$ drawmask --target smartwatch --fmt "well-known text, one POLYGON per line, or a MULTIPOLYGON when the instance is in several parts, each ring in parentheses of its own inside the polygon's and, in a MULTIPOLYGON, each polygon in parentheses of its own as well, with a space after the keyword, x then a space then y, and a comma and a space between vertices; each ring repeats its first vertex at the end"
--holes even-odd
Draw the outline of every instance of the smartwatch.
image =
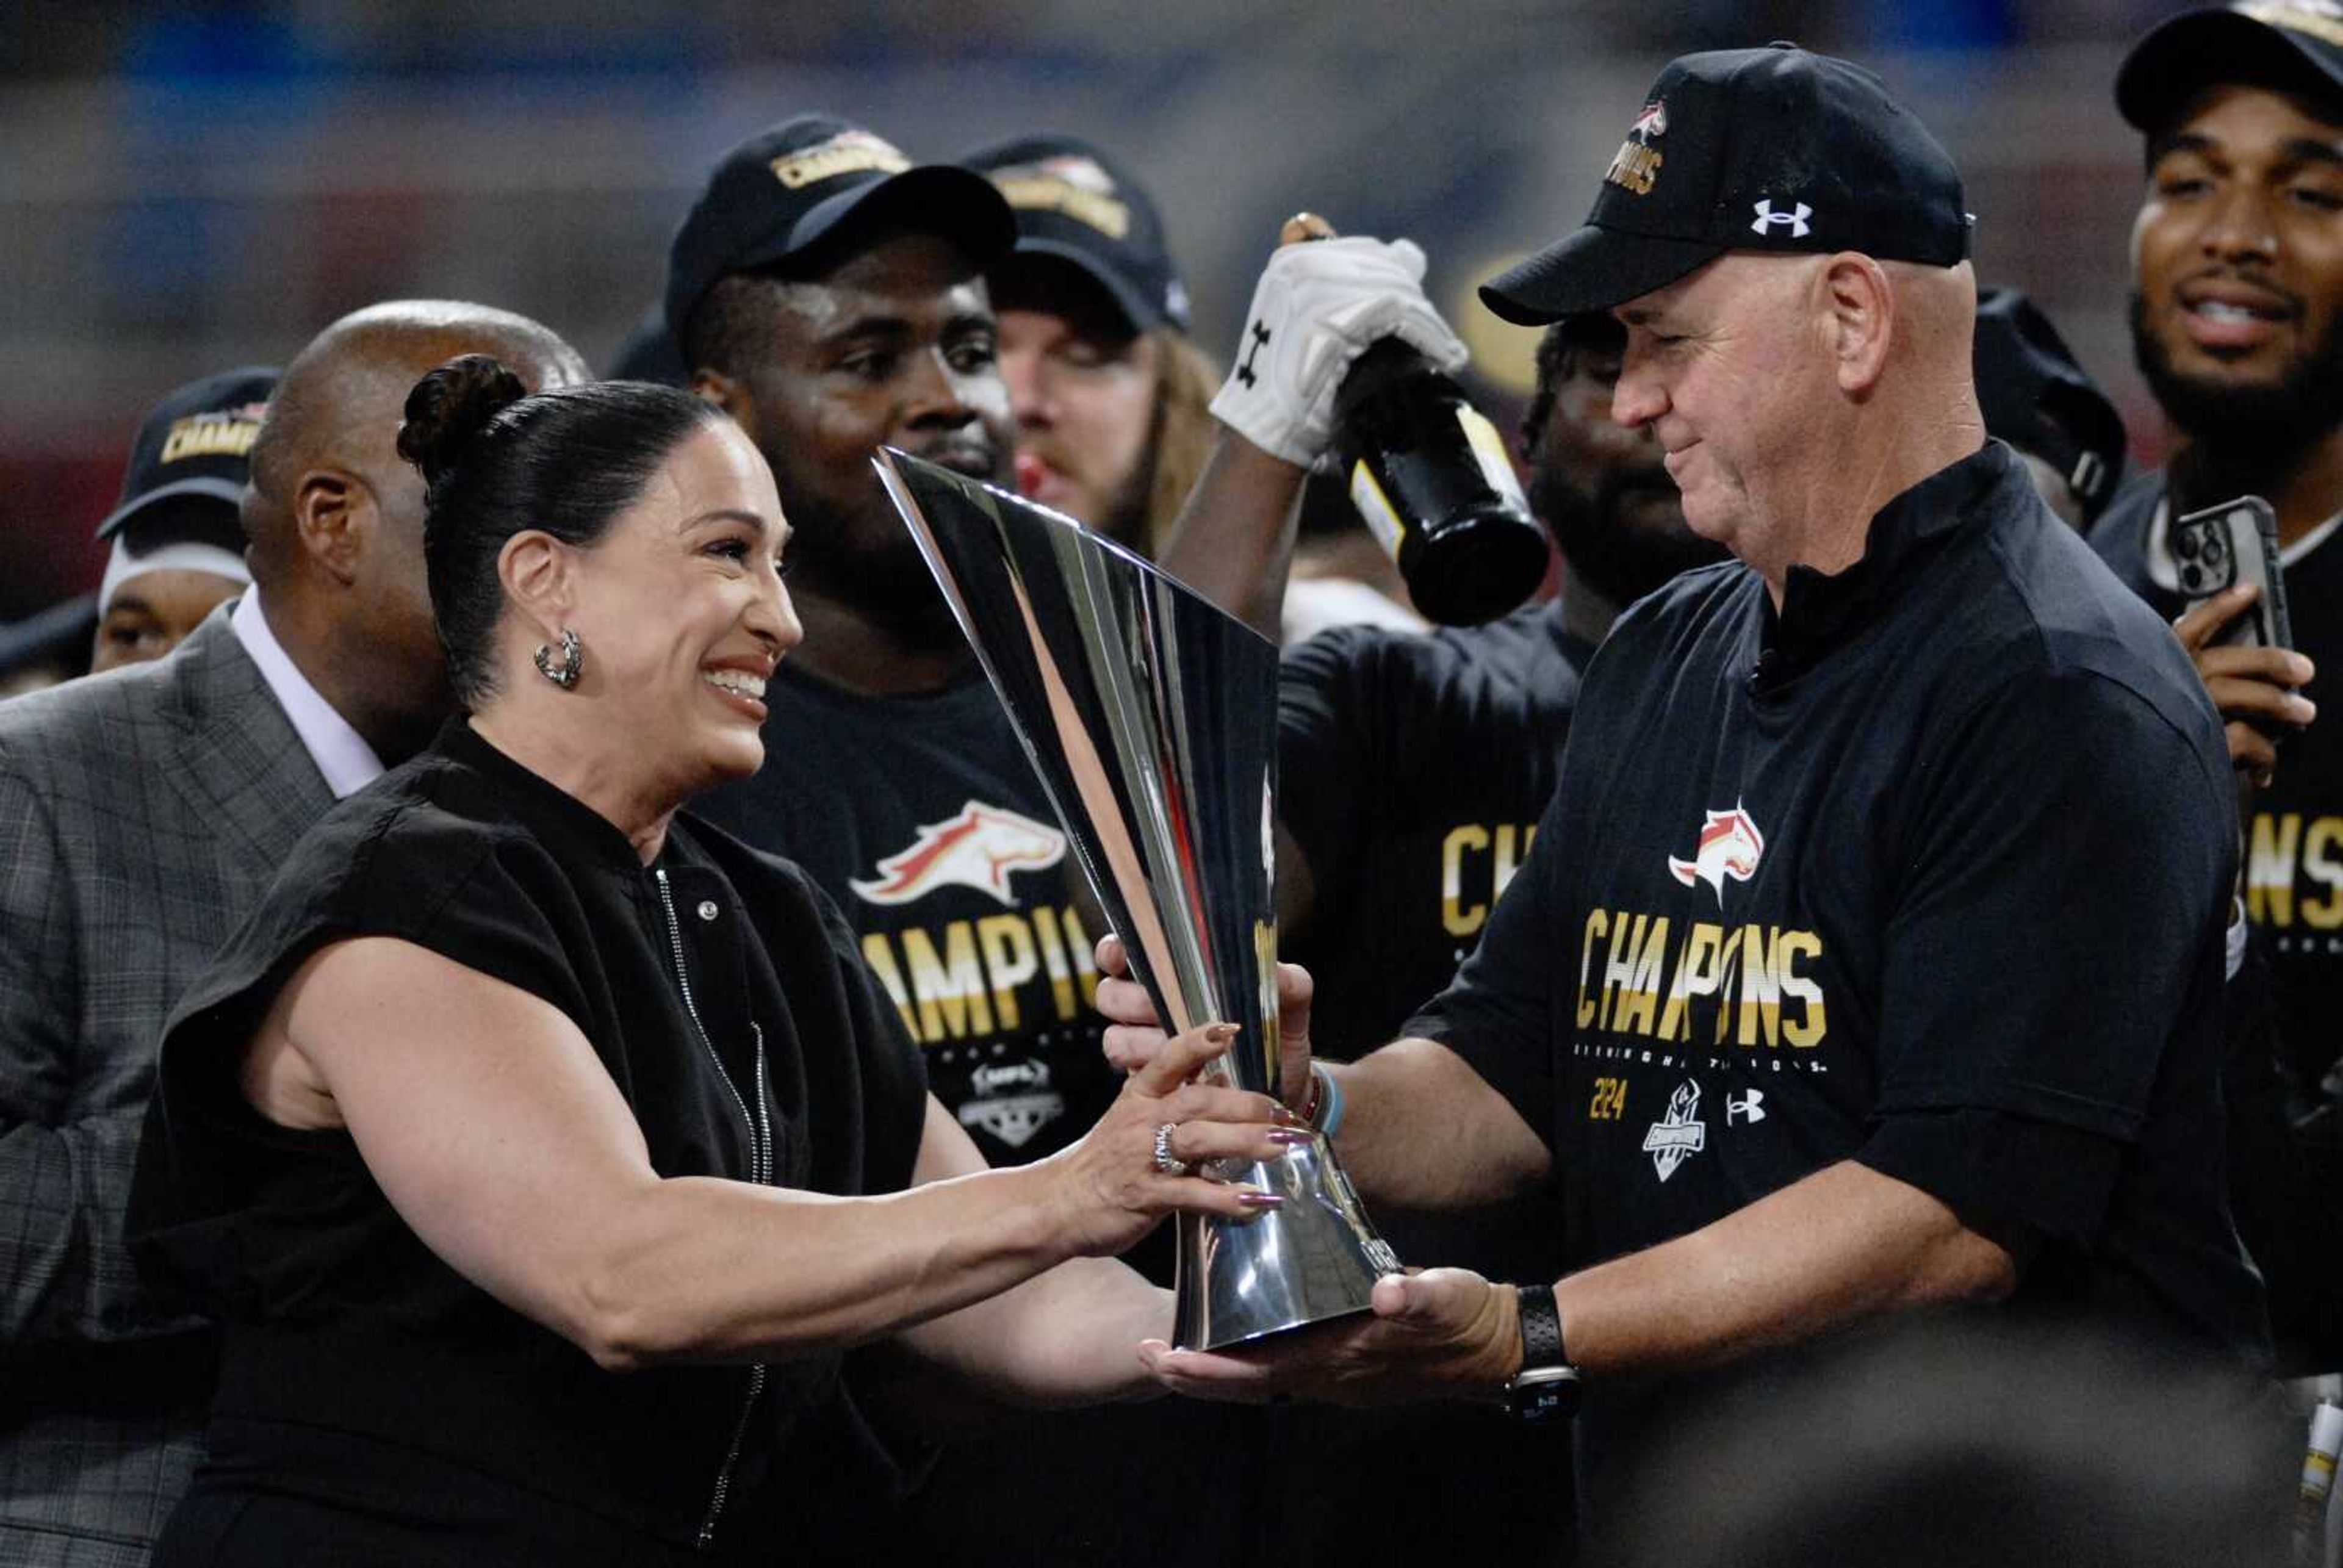
POLYGON ((1541 1285, 1517 1286, 1518 1314, 1523 1342, 1523 1357, 1519 1372, 1506 1383, 1504 1392, 1507 1410, 1514 1418, 1531 1424, 1570 1420, 1579 1407, 1580 1371, 1569 1362, 1564 1347, 1561 1322, 1551 1286, 1541 1285))

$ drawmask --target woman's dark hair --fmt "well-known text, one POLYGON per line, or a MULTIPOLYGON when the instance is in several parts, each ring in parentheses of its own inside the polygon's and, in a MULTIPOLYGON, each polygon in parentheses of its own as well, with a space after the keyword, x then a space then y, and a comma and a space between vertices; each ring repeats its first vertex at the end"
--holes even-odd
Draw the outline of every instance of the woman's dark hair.
POLYGON ((683 390, 645 383, 606 381, 533 395, 493 357, 474 353, 452 360, 424 376, 407 398, 397 451, 419 469, 426 483, 425 552, 431 601, 455 691, 468 708, 494 692, 493 638, 506 603, 496 564, 506 541, 520 531, 538 529, 569 544, 590 547, 642 493, 661 463, 688 437, 724 417, 715 407, 683 390))

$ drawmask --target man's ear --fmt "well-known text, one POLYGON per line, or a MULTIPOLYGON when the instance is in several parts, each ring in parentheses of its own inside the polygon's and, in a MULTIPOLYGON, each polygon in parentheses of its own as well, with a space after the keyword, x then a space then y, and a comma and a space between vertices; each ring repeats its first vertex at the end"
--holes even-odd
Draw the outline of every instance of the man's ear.
POLYGON ((724 372, 704 367, 695 371, 691 389, 696 396, 721 408, 744 429, 753 429, 754 398, 745 385, 724 372))
POLYGON ((353 584, 357 577, 367 535, 380 522, 377 500, 366 481, 347 470, 330 467, 307 470, 301 475, 294 493, 291 512, 293 531, 304 554, 344 587, 353 584))
POLYGON ((498 553, 498 568, 499 580, 517 614, 539 631, 539 641, 557 642, 562 630, 568 628, 575 601, 575 553, 570 547, 540 529, 525 529, 511 536, 498 553))
POLYGON ((1872 257, 1849 251, 1829 257, 1820 281, 1836 377, 1841 390, 1854 397, 1867 393, 1878 380, 1886 365, 1890 343, 1896 327, 1895 297, 1885 268, 1872 257))

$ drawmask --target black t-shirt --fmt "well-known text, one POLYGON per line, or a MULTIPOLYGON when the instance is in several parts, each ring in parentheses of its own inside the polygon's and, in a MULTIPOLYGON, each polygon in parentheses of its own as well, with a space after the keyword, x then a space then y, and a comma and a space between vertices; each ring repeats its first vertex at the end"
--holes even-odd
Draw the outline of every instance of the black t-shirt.
POLYGON ((2224 1207, 2217 1069, 2224 934, 2235 857, 2228 770, 2216 718, 2177 643, 2037 500, 2016 458, 1997 442, 1906 492, 1873 519, 1865 558, 1833 578, 1794 568, 1779 618, 1761 579, 1736 563, 1690 573, 1623 618, 1586 673, 1558 786, 1535 849, 1453 986, 1410 1027, 1452 1045, 1507 1096, 1554 1148, 1573 1268, 1683 1236, 1837 1161, 1855 1160, 1936 1195, 1974 1224, 2020 1226, 2042 1239, 2019 1300, 2130 1316, 2250 1360, 2267 1353, 2261 1293, 2224 1207))
POLYGON ((340 805, 305 837, 266 898, 187 995, 168 1028, 131 1201, 130 1228, 143 1264, 184 1284, 226 1323, 226 1365, 213 1411, 267 1488, 439 1527, 504 1513, 520 1527, 473 1560, 533 1559, 528 1522, 574 1541, 579 1518, 606 1520, 616 1561, 694 1545, 710 1523, 719 1552, 769 1543, 775 1522, 826 1509, 841 1477, 879 1462, 842 1389, 838 1354, 812 1354, 756 1369, 707 1365, 608 1374, 571 1343, 500 1303, 437 1258, 391 1208, 347 1131, 295 1131, 262 1119, 238 1091, 242 1047, 302 960, 333 940, 377 935, 411 941, 546 1000, 578 1025, 636 1116, 653 1167, 665 1176, 711 1175, 846 1195, 901 1189, 912 1176, 926 1103, 919 1061, 834 909, 799 870, 679 815, 649 869, 616 827, 457 722, 427 752, 340 805))
MULTIPOLYGON (((2265 941, 2276 990, 2278 1026, 2297 1077, 2316 1085, 2343 1051, 2343 1030, 2335 1000, 2343 996, 2343 723, 2324 715, 2318 722, 2284 738, 2272 785, 2255 799, 2246 852, 2247 914, 2265 941)), ((2092 534, 2092 546, 2124 581, 2168 620, 2184 608, 2168 546, 2169 509, 2162 474, 2147 474, 2125 487, 2092 534)), ((2343 523, 2330 522, 2282 553, 2294 644, 2321 672, 2306 693, 2317 701, 2330 675, 2343 667, 2343 523)))
POLYGON ((1102 932, 1050 802, 987 682, 975 675, 933 693, 890 697, 855 693, 785 664, 768 686, 767 759, 759 775, 714 792, 699 804, 702 814, 756 846, 793 859, 835 900, 860 937, 862 953, 925 1055, 931 1089, 995 1165, 1026 1162, 1055 1151, 1085 1132, 1120 1086, 1102 1057, 1092 945, 1102 932))
MULTIPOLYGON (((785 664, 768 685, 767 763, 758 775, 706 797, 699 809, 750 842, 791 857, 839 901, 868 961, 925 1054, 930 1087, 994 1166, 1025 1163, 1055 1151, 1086 1133, 1121 1086, 1102 1053, 1092 945, 1103 928, 1049 800, 990 686, 978 674, 933 693, 884 697, 858 694, 785 664)), ((1254 1520, 1257 1412, 1176 1401, 1004 1417, 947 1452, 909 1503, 870 1523, 870 1563, 1120 1563, 1142 1551, 1165 1568, 1229 1563, 1254 1520)), ((1125 1259, 1161 1285, 1172 1283, 1174 1229, 1163 1224, 1125 1259)))
MULTIPOLYGON (((2325 716, 2307 729, 2284 735, 2273 785, 2255 796, 2247 845, 2246 875, 2254 950, 2227 988, 2230 1192, 2240 1232, 2266 1277, 2282 1370, 2323 1370, 2336 1366, 2343 1339, 2343 1097, 2335 1077, 2343 1038, 2333 1000, 2343 992, 2343 726, 2325 716)), ((2122 490, 2090 538, 2104 560, 2161 616, 2177 618, 2183 607, 2167 534, 2172 516, 2164 475, 2151 472, 2122 490)), ((2323 526, 2285 550, 2283 559, 2294 641, 2321 670, 2307 692, 2318 700, 2328 672, 2343 665, 2343 545, 2341 520, 2323 526)))
POLYGON ((1313 886, 1312 916, 1302 930, 1283 933, 1284 956, 1309 968, 1321 985, 1312 1013, 1313 1047, 1345 1060, 1386 1043, 1418 1007, 1445 986, 1483 930, 1497 898, 1524 859, 1555 779, 1581 672, 1594 649, 1565 633, 1558 603, 1532 606, 1484 627, 1409 634, 1366 627, 1336 628, 1287 651, 1280 681, 1280 817, 1308 861, 1313 886))
MULTIPOLYGON (((1305 965, 1315 979, 1312 1048, 1331 1059, 1350 1060, 1395 1038, 1413 1012, 1451 981, 1527 852, 1555 779, 1582 670, 1593 648, 1564 632, 1559 604, 1534 605, 1484 627, 1406 633, 1365 627, 1335 628, 1288 649, 1281 668, 1279 816, 1310 866, 1313 897, 1308 923, 1281 935, 1281 956, 1305 965)), ((1270 1553, 1276 1561, 1381 1561, 1435 1553, 1539 1563, 1567 1560, 1574 1515, 1567 1428, 1528 1429, 1482 1409, 1454 1407, 1353 1411, 1299 1404, 1272 1413, 1288 1497, 1271 1522, 1270 1553)), ((1373 1220, 1408 1264, 1467 1266, 1499 1281, 1552 1279, 1559 1269, 1559 1234, 1550 1194, 1538 1193, 1462 1212, 1418 1213, 1377 1207, 1373 1220)))

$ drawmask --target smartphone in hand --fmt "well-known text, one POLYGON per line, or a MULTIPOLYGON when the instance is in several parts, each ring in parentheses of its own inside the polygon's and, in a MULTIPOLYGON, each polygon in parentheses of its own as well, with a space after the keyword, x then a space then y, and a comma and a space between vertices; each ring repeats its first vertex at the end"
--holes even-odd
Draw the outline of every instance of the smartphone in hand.
POLYGON ((2171 524, 2169 544, 2182 593, 2189 609, 2234 586, 2254 584, 2261 590, 2256 601, 2229 623, 2213 641, 2221 646, 2293 648, 2274 509, 2262 498, 2248 496, 2186 515, 2171 524))

